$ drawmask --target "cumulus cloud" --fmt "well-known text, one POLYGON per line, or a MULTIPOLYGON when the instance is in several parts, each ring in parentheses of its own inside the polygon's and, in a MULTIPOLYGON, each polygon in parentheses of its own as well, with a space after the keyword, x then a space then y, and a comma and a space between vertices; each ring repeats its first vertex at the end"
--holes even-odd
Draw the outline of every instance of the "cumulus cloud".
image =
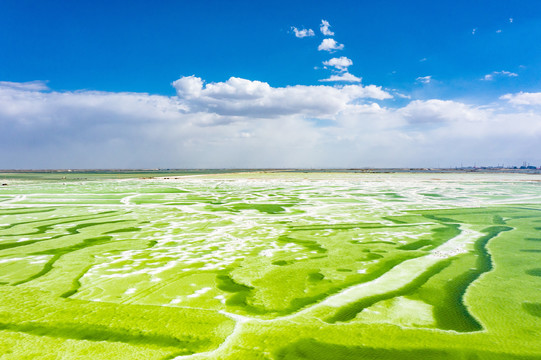
POLYGON ((338 58, 333 58, 329 60, 323 62, 323 65, 328 66, 334 67, 336 69, 340 71, 347 71, 348 67, 352 65, 354 65, 353 64, 352 60, 346 57, 343 56, 338 58))
POLYGON ((505 100, 514 105, 527 105, 536 106, 541 105, 541 93, 520 92, 516 94, 507 94, 500 97, 500 99, 505 100))
POLYGON ((334 32, 330 31, 330 23, 327 21, 326 20, 322 20, 320 26, 320 30, 323 35, 328 36, 334 36, 334 32))
POLYGON ((319 80, 319 81, 324 82, 361 82, 363 78, 357 77, 346 71, 346 72, 341 73, 332 75, 328 78, 319 80))
POLYGON ((295 27, 291 27, 296 37, 298 38, 311 37, 316 35, 312 29, 300 29, 300 30, 295 27))
POLYGON ((327 38, 323 39, 321 44, 317 47, 319 51, 324 51, 333 52, 337 50, 341 50, 345 47, 343 46, 345 45, 337 43, 334 39, 330 38, 327 38))
POLYGON ((450 166, 461 162, 494 163, 541 163, 537 150, 541 139, 541 115, 525 105, 541 105, 541 93, 520 93, 508 94, 487 105, 436 99, 411 101, 400 107, 387 107, 372 100, 390 98, 390 94, 374 85, 272 87, 268 83, 232 77, 225 82, 207 83, 194 75, 175 80, 176 96, 163 96, 141 93, 86 91, 63 92, 53 91, 42 85, 18 83, 0 84, 0 168, 83 168, 202 167, 206 168, 241 167, 324 167, 407 166, 450 166))
POLYGON ((490 81, 494 80, 495 77, 518 77, 518 74, 512 72, 506 71, 495 71, 491 73, 484 76, 481 80, 490 81))
POLYGON ((183 77, 177 80, 172 83, 173 86, 176 90, 178 95, 185 98, 198 97, 200 94, 203 87, 203 80, 195 75, 183 77))
POLYGON ((303 115, 318 116, 335 113, 345 108, 350 101, 360 98, 367 98, 384 99, 392 96, 379 87, 356 85, 351 85, 342 87, 322 86, 306 86, 298 85, 279 88, 271 87, 268 83, 233 77, 224 82, 204 84, 203 80, 194 76, 188 76, 173 82, 173 86, 176 88, 179 101, 193 112, 211 112, 221 115, 235 116, 274 117, 286 115, 303 115))
POLYGON ((432 81, 432 77, 430 76, 422 76, 424 77, 420 77, 416 78, 416 81, 421 83, 426 84, 430 83, 432 81))

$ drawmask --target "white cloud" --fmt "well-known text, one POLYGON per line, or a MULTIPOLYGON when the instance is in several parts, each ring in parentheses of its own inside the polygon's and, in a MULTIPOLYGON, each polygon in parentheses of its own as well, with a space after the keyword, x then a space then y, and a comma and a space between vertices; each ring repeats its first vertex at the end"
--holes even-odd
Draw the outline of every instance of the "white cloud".
POLYGON ((333 52, 337 50, 341 50, 345 47, 343 46, 345 45, 337 43, 334 39, 330 38, 324 38, 322 42, 318 47, 319 52, 320 51, 326 51, 333 52))
POLYGON ((491 73, 484 76, 481 80, 490 81, 494 80, 495 77, 518 77, 518 74, 512 72, 506 71, 495 71, 491 73))
POLYGON ((488 116, 486 111, 479 110, 474 107, 458 102, 446 100, 433 99, 424 101, 418 100, 413 101, 399 110, 399 113, 410 122, 415 123, 438 123, 454 121, 480 121, 487 120, 488 116))
POLYGON ((47 82, 37 80, 39 81, 22 82, 18 82, 0 81, 0 88, 8 88, 21 90, 36 91, 41 91, 48 90, 47 82))
POLYGON ((397 91, 393 91, 393 93, 396 97, 404 99, 411 99, 411 95, 404 94, 397 91))
POLYGON ((316 35, 312 29, 302 29, 300 30, 295 27, 291 27, 291 28, 294 32, 295 36, 298 38, 311 37, 316 35))
POLYGON ((500 29, 496 30, 496 33, 501 33, 502 31, 503 30, 500 29))
POLYGON ((509 22, 512 23, 513 23, 513 18, 509 18, 509 22))
MULTIPOLYGON (((264 82, 254 81, 233 77, 224 82, 204 84, 200 78, 191 76, 179 79, 173 83, 182 104, 192 112, 210 112, 222 115, 232 116, 275 117, 287 115, 303 115, 318 116, 335 113, 345 108, 349 102, 358 98, 370 98, 383 99, 391 97, 388 93, 376 87, 353 85, 343 87, 321 86, 305 86, 299 85, 280 88, 275 88, 264 82)), ((355 77, 336 81, 361 81, 355 77)))
POLYGON ((328 36, 334 36, 334 32, 333 32, 329 30, 330 26, 330 24, 328 21, 324 20, 322 20, 320 26, 320 30, 323 35, 328 36))
POLYGON ((501 71, 499 72, 494 72, 494 74, 510 77, 516 77, 519 75, 517 74, 512 72, 506 71, 501 71))
POLYGON ((333 58, 329 60, 323 62, 323 65, 333 67, 340 71, 347 71, 348 67, 352 65, 354 65, 353 64, 352 60, 346 57, 343 56, 338 58, 333 58))
POLYGON ((361 82, 362 78, 357 77, 346 71, 339 74, 335 74, 326 79, 322 79, 318 81, 325 82, 361 82))
POLYGON ((432 81, 432 77, 430 76, 422 76, 424 77, 420 77, 416 78, 416 81, 421 83, 426 84, 430 83, 432 81))
POLYGON ((172 83, 173 86, 176 90, 178 95, 186 98, 195 97, 199 96, 203 86, 203 80, 195 75, 184 77, 177 80, 172 83))
POLYGON ((477 30, 477 28, 474 28, 472 31, 472 35, 476 35, 475 34, 477 30))
POLYGON ((536 93, 520 92, 516 94, 507 94, 500 97, 501 100, 506 100, 513 105, 530 105, 532 106, 541 105, 541 92, 536 93))
POLYGON ((271 87, 268 83, 231 77, 228 81, 207 84, 197 76, 188 76, 174 82, 179 96, 160 96, 141 93, 117 93, 92 91, 56 92, 43 86, 13 83, 0 85, 0 154, 0 168, 81 168, 204 167, 208 168, 239 167, 307 167, 422 166, 450 166, 475 161, 479 164, 512 163, 520 164, 524 161, 541 165, 541 156, 537 150, 541 141, 541 114, 532 106, 541 105, 541 93, 522 93, 507 94, 487 105, 436 99, 412 101, 398 108, 387 107, 370 100, 390 98, 390 94, 377 86, 371 85, 271 87))

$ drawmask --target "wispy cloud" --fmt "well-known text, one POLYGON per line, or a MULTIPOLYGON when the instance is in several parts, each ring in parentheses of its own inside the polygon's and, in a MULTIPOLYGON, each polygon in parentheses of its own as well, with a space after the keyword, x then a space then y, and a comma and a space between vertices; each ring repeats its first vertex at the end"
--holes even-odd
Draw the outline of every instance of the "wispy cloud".
POLYGON ((432 76, 428 75, 430 76, 417 77, 416 80, 416 81, 420 83, 427 84, 431 82, 432 80, 432 76))
POLYGON ((299 29, 295 27, 291 27, 296 37, 298 38, 311 37, 316 35, 312 29, 299 29))
POLYGON ((10 88, 19 90, 36 91, 41 91, 48 90, 47 82, 38 80, 37 81, 23 82, 18 82, 0 81, 0 87, 6 88, 10 88))
POLYGON ((318 47, 319 52, 320 51, 324 51, 333 52, 337 50, 341 50, 345 47, 343 46, 345 45, 337 43, 334 39, 330 38, 324 38, 322 42, 318 47))
POLYGON ((330 31, 330 23, 327 21, 326 20, 322 20, 320 26, 320 30, 323 35, 328 36, 334 36, 334 32, 330 31))
POLYGON ((477 30, 477 28, 473 28, 472 33, 472 35, 476 35, 475 34, 477 30))
POLYGON ((459 102, 447 100, 432 99, 430 100, 414 100, 404 107, 398 110, 410 123, 433 123, 452 122, 461 119, 461 121, 483 121, 488 119, 488 114, 487 112, 459 102))
POLYGON ((411 95, 404 94, 399 92, 395 90, 392 91, 393 95, 399 98, 406 99, 411 99, 411 95))
POLYGON ((512 72, 506 71, 495 71, 491 73, 484 76, 481 80, 487 81, 491 81, 495 79, 497 77, 518 77, 518 74, 512 72))
POLYGON ((320 80, 318 81, 325 82, 361 82, 363 78, 357 77, 355 76, 346 71, 342 73, 338 74, 331 75, 329 78, 320 80))

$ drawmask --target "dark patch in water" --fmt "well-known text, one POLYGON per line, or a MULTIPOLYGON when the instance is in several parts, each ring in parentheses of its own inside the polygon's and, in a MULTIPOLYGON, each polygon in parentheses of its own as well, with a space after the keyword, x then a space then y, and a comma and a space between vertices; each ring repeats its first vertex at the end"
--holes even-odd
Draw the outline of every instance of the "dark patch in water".
POLYGON ((308 280, 314 282, 323 280, 325 276, 322 274, 318 272, 313 272, 315 273, 310 273, 308 276, 308 280))
POLYGON ((463 222, 450 218, 442 217, 434 215, 425 214, 423 216, 429 219, 439 221, 437 222, 452 223, 461 223, 463 222))
POLYGON ((362 258, 357 261, 369 261, 383 258, 384 256, 374 253, 367 253, 367 255, 363 258, 362 258))
POLYGON ((3 330, 15 331, 40 336, 47 336, 57 338, 93 341, 97 341, 120 342, 141 345, 151 345, 165 347, 187 347, 195 342, 204 343, 208 343, 207 340, 192 338, 180 339, 173 336, 154 334, 146 334, 136 330, 126 329, 112 329, 107 326, 99 325, 71 324, 57 324, 53 325, 34 322, 28 322, 23 324, 0 323, 0 329, 3 330))
POLYGON ((292 264, 292 262, 283 260, 278 260, 271 263, 274 265, 280 266, 284 266, 292 264))
POLYGON ((425 246, 430 245, 433 243, 429 240, 424 239, 426 240, 421 240, 417 241, 407 244, 400 246, 396 249, 405 250, 417 250, 425 246))
POLYGON ((309 250, 318 252, 319 253, 326 253, 327 249, 323 248, 317 241, 300 239, 288 237, 289 236, 281 235, 277 240, 278 242, 285 243, 293 243, 304 247, 309 250))
POLYGON ((530 275, 535 276, 541 277, 541 268, 533 268, 535 269, 530 269, 526 271, 526 274, 530 275))
POLYGON ((391 360, 419 359, 428 360, 476 360, 480 359, 501 360, 538 360, 540 355, 519 355, 500 352, 495 352, 474 350, 465 348, 455 349, 421 348, 423 347, 406 349, 386 348, 378 348, 349 345, 344 345, 325 343, 312 339, 304 338, 288 344, 276 351, 273 358, 277 360, 334 360, 338 359, 391 360))
POLYGON ((136 232, 141 230, 141 228, 137 227, 129 227, 127 228, 123 228, 106 232, 102 233, 105 234, 112 234, 130 232, 136 232))
POLYGON ((534 303, 524 302, 522 305, 523 309, 528 313, 531 315, 538 317, 541 317, 541 303, 534 303))
POLYGON ((494 215, 493 218, 493 223, 496 224, 501 225, 505 225, 506 223, 504 219, 500 216, 498 215, 494 215))

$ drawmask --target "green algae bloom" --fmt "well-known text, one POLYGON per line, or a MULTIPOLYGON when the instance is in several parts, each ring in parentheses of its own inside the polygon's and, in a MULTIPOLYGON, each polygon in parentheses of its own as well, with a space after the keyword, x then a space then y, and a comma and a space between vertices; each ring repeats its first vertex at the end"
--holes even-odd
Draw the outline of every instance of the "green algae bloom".
POLYGON ((0 175, 0 180, 8 185, 0 189, 0 359, 392 359, 540 359, 541 355, 541 184, 536 175, 510 174, 386 174, 321 173, 262 173, 202 174, 162 178, 119 179, 95 175, 87 179, 59 179, 28 175, 17 178, 0 175))

